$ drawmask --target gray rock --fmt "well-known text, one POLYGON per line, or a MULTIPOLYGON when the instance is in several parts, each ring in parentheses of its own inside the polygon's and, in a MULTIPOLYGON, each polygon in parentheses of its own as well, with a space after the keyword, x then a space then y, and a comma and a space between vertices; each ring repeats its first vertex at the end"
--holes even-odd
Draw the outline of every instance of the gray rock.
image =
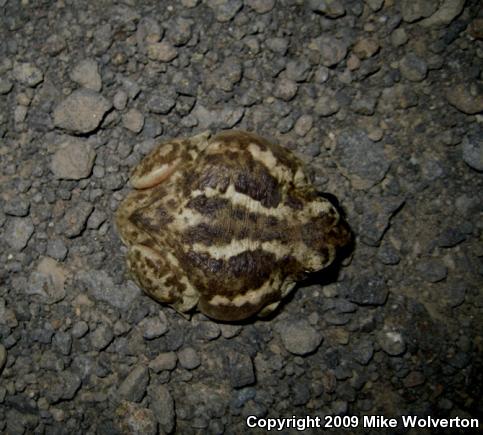
POLYGON ((327 67, 335 66, 346 57, 348 46, 346 42, 340 39, 327 35, 323 35, 325 36, 320 36, 311 41, 308 47, 315 50, 320 53, 320 60, 321 64, 327 67))
POLYGON ((312 129, 313 123, 313 117, 310 115, 303 115, 299 118, 298 118, 296 122, 294 127, 295 133, 299 136, 303 137, 312 129))
POLYGON ((251 7, 254 11, 260 14, 264 14, 271 11, 274 8, 275 4, 275 0, 245 0, 244 2, 247 6, 251 7))
POLYGON ((368 340, 360 339, 362 340, 357 341, 353 347, 351 353, 353 357, 356 361, 362 365, 367 365, 371 360, 373 356, 374 352, 373 343, 368 340))
POLYGON ((91 345, 95 350, 100 351, 106 348, 114 339, 114 335, 112 329, 109 325, 101 324, 94 331, 90 333, 90 339, 91 345))
POLYGON ((178 55, 178 51, 170 42, 166 41, 151 43, 147 46, 147 54, 149 59, 160 62, 170 62, 175 59, 178 55))
POLYGON ((80 377, 76 374, 69 370, 66 370, 53 376, 49 376, 44 380, 45 384, 45 397, 52 403, 56 403, 62 400, 70 400, 74 398, 82 383, 80 377))
POLYGON ((199 4, 200 0, 181 0, 181 4, 185 7, 190 9, 195 7, 199 4))
POLYGON ((87 381, 95 369, 96 364, 93 356, 85 354, 74 354, 72 363, 72 367, 80 377, 82 381, 87 381))
POLYGON ((427 18, 418 23, 424 27, 443 27, 451 23, 462 11, 464 7, 466 0, 443 0, 443 1, 436 12, 427 18))
POLYGON ((107 220, 107 216, 106 213, 98 208, 95 208, 91 215, 89 217, 87 223, 87 228, 92 229, 97 229, 107 220))
POLYGON ((290 131, 293 127, 295 122, 292 116, 288 116, 286 117, 281 119, 277 124, 277 130, 281 133, 286 133, 290 131))
POLYGON ((169 371, 173 370, 176 366, 177 361, 177 357, 175 352, 164 352, 159 354, 156 358, 149 363, 149 368, 156 373, 158 373, 164 370, 168 370, 169 371))
POLYGON ((213 11, 215 15, 216 20, 220 22, 225 22, 229 21, 234 18, 238 11, 242 8, 243 4, 243 0, 207 0, 207 4, 213 11))
POLYGON ((388 243, 383 243, 378 251, 377 256, 378 258, 383 264, 388 265, 395 265, 399 263, 400 261, 400 257, 396 250, 393 246, 388 243))
POLYGON ((231 128, 238 124, 242 118, 245 112, 243 108, 229 107, 225 107, 220 111, 218 113, 218 119, 214 126, 225 129, 231 128))
POLYGON ((205 341, 209 341, 214 340, 219 337, 221 333, 219 325, 213 322, 209 321, 205 321, 198 324, 195 331, 194 336, 197 340, 205 341))
POLYGON ((122 433, 137 435, 155 435, 159 433, 157 429, 157 422, 152 411, 137 404, 126 401, 123 401, 116 410, 116 413, 119 417, 119 423, 122 433))
POLYGON ((358 40, 352 49, 354 54, 360 59, 367 59, 375 55, 379 51, 380 47, 379 43, 377 39, 372 37, 368 37, 358 40))
POLYGON ((230 128, 237 124, 242 118, 244 114, 244 109, 240 107, 237 108, 228 106, 218 110, 210 110, 198 102, 197 102, 192 111, 192 115, 197 119, 199 129, 214 128, 230 128))
POLYGON ((384 3, 384 0, 366 0, 366 2, 373 12, 375 12, 379 11, 382 7, 384 3))
POLYGON ((235 388, 241 388, 254 383, 255 381, 255 375, 252 361, 249 355, 244 353, 239 352, 229 348, 225 355, 226 361, 226 368, 231 385, 235 388))
POLYGON ((176 101, 174 97, 165 93, 155 92, 149 97, 147 104, 148 109, 153 113, 160 114, 165 114, 169 113, 176 103, 176 101))
POLYGON ((7 351, 5 347, 0 343, 0 375, 6 363, 7 359, 7 351))
POLYGON ((100 91, 102 87, 102 80, 100 75, 98 66, 97 62, 93 59, 84 59, 77 63, 72 70, 70 74, 70 78, 75 82, 88 89, 90 89, 96 92, 100 91))
POLYGON ((41 70, 37 67, 31 63, 19 63, 14 66, 13 73, 16 80, 22 84, 26 85, 30 87, 34 87, 43 81, 43 74, 41 70))
POLYGON ((363 205, 363 215, 359 227, 359 232, 364 243, 370 246, 378 246, 380 241, 388 227, 392 216, 400 209, 404 202, 404 200, 396 197, 386 197, 382 198, 368 198, 363 205))
POLYGON ((0 77, 0 95, 5 95, 9 93, 12 90, 13 86, 13 82, 8 79, 5 77, 0 77))
POLYGON ((483 85, 476 83, 465 84, 461 83, 451 87, 447 92, 446 96, 450 104, 452 105, 462 112, 468 114, 475 114, 483 112, 483 85))
POLYGON ((326 15, 331 18, 336 18, 345 15, 345 9, 343 3, 339 0, 309 0, 308 3, 309 6, 312 11, 326 15))
POLYGON ((351 108, 354 112, 362 115, 369 116, 373 115, 375 113, 375 109, 377 101, 377 99, 373 97, 369 96, 360 96, 362 97, 356 98, 352 101, 351 108))
POLYGON ((216 86, 227 92, 231 92, 236 84, 241 80, 243 71, 242 65, 237 58, 232 57, 228 57, 218 69, 214 72, 214 78, 216 86))
POLYGON ((221 333, 224 338, 228 339, 232 338, 236 336, 241 332, 242 328, 240 325, 226 324, 220 324, 220 327, 221 333))
POLYGON ((102 270, 92 274, 90 271, 81 271, 76 274, 76 279, 80 285, 87 289, 87 290, 95 299, 108 303, 114 307, 126 310, 131 306, 135 298, 139 296, 141 293, 140 289, 131 282, 124 285, 115 285, 112 278, 106 272, 102 270))
POLYGON ((54 331, 51 324, 50 323, 46 323, 41 327, 37 328, 32 331, 32 340, 44 344, 50 344, 52 340, 53 334, 54 336, 54 331))
POLYGON ((141 92, 141 88, 139 83, 135 80, 133 80, 127 77, 122 77, 121 76, 120 81, 122 84, 123 89, 128 92, 128 97, 132 100, 136 98, 139 94, 141 92))
POLYGON ((51 161, 50 167, 56 178, 77 180, 88 177, 91 174, 94 163, 96 157, 96 153, 92 146, 84 140, 74 137, 65 137, 60 144, 51 161))
POLYGON ((72 346, 72 336, 69 332, 59 331, 54 334, 53 341, 54 345, 58 348, 61 353, 66 356, 70 354, 72 346))
POLYGON ((143 319, 139 325, 143 332, 143 337, 148 340, 151 340, 160 337, 168 331, 168 325, 166 316, 163 313, 160 317, 148 318, 143 319))
POLYGON ((89 330, 89 328, 88 323, 82 320, 78 320, 80 321, 75 322, 72 328, 72 335, 76 338, 82 338, 89 330))
POLYGON ((345 295, 350 301, 360 305, 376 306, 385 304, 389 290, 383 277, 376 275, 372 275, 366 276, 359 277, 354 285, 349 285, 345 290, 345 295))
POLYGON ((297 92, 298 88, 297 83, 291 80, 284 78, 279 78, 276 82, 273 92, 274 96, 284 101, 289 101, 294 98, 297 92))
POLYGON ((20 251, 26 247, 29 240, 34 232, 34 226, 31 219, 28 217, 14 217, 7 221, 5 229, 4 239, 9 246, 16 251, 20 251))
POLYGON ((105 189, 114 191, 120 189, 124 186, 125 182, 125 181, 121 173, 109 173, 102 178, 102 185, 105 189))
POLYGON ((446 278, 447 274, 447 268, 442 261, 434 258, 420 260, 416 267, 416 268, 422 278, 426 281, 434 283, 438 282, 446 278))
POLYGON ((444 229, 439 235, 437 239, 437 244, 439 247, 446 248, 453 247, 464 241, 466 238, 465 236, 459 228, 450 227, 444 229))
POLYGON ((192 34, 192 29, 193 21, 182 17, 179 17, 172 22, 171 22, 167 30, 167 36, 170 41, 176 46, 180 46, 184 45, 190 41, 192 34))
POLYGON ((187 370, 191 370, 197 368, 201 363, 201 359, 196 350, 191 347, 186 347, 178 351, 177 356, 181 366, 187 370))
POLYGON ((73 92, 64 100, 57 105, 53 112, 54 122, 54 126, 79 134, 83 134, 88 133, 94 130, 99 126, 105 115, 112 107, 110 102, 101 95, 89 89, 80 89, 73 92))
POLYGON ((314 112, 318 115, 323 117, 327 117, 332 115, 336 113, 340 110, 340 106, 334 95, 327 91, 319 97, 314 107, 314 112))
POLYGON ((403 354, 406 350, 406 343, 401 333, 394 331, 382 331, 377 334, 377 341, 385 353, 391 356, 399 356, 403 354))
POLYGON ((314 329, 308 322, 307 320, 286 320, 277 326, 284 346, 289 352, 298 355, 305 355, 314 352, 322 342, 322 337, 319 332, 314 329))
POLYGON ((66 272, 62 266, 53 259, 48 257, 43 257, 39 262, 38 267, 30 274, 28 285, 25 290, 26 293, 30 295, 38 295, 46 303, 53 304, 64 299, 65 295, 65 288, 66 272))
POLYGON ((120 90, 114 94, 113 101, 113 105, 116 110, 122 110, 126 107, 128 99, 128 95, 127 94, 124 90, 120 90))
POLYGON ((172 84, 175 88, 176 92, 182 95, 195 96, 197 95, 200 80, 199 76, 190 70, 182 70, 175 73, 173 77, 172 84))
POLYGON ((149 382, 149 371, 146 367, 139 365, 134 368, 122 382, 118 389, 118 393, 120 397, 125 399, 131 402, 140 402, 145 395, 147 386, 149 382))
POLYGON ((75 396, 78 390, 80 389, 82 382, 79 376, 71 371, 67 370, 60 374, 61 381, 63 386, 62 391, 61 398, 65 400, 72 400, 75 396))
POLYGON ((196 102, 196 98, 191 96, 183 95, 179 95, 177 99, 176 110, 179 115, 183 117, 185 117, 190 113, 194 106, 196 102))
POLYGON ((311 69, 311 65, 307 60, 303 59, 299 59, 295 60, 290 60, 287 64, 285 72, 287 78, 294 81, 299 82, 303 82, 307 80, 309 74, 311 69))
POLYGON ((401 0, 401 11, 402 17, 405 22, 413 22, 419 20, 419 19, 428 17, 434 13, 437 9, 439 4, 439 0, 401 0))
POLYGON ((338 158, 337 164, 342 173, 351 181, 351 185, 357 189, 367 189, 382 181, 390 167, 390 163, 385 155, 383 143, 379 142, 375 143, 370 140, 365 132, 361 130, 353 130, 351 131, 343 131, 337 139, 336 154, 338 158))
POLYGON ((352 316, 347 313, 341 313, 334 311, 330 311, 326 313, 325 313, 323 317, 325 322, 326 322, 330 325, 336 325, 340 326, 345 325, 350 321, 352 316))
POLYGON ((8 215, 20 217, 24 217, 29 214, 30 206, 30 202, 22 196, 14 196, 14 197, 5 202, 3 209, 4 212, 8 215))
POLYGON ((441 300, 448 306, 452 308, 456 308, 465 302, 467 290, 467 285, 463 282, 451 282, 444 286, 441 290, 441 300))
POLYGON ((175 403, 166 385, 156 385, 154 386, 150 386, 148 390, 148 395, 150 399, 149 403, 149 407, 152 411, 162 430, 166 433, 170 433, 173 431, 175 423, 175 403))
POLYGON ((47 243, 47 251, 46 253, 48 256, 60 261, 64 260, 68 252, 68 249, 62 239, 55 238, 53 239, 49 239, 47 243))
POLYGON ((63 37, 58 34, 51 34, 47 39, 43 47, 44 51, 51 56, 55 56, 61 53, 67 46, 66 42, 64 37, 63 37))
POLYGON ((153 42, 158 41, 163 37, 164 31, 159 22, 155 16, 148 15, 143 17, 142 17, 136 27, 136 41, 139 49, 144 55, 146 52, 146 42, 149 41, 153 42))
POLYGON ((66 212, 63 219, 60 224, 60 227, 63 233, 66 237, 71 238, 78 236, 82 233, 85 228, 87 220, 90 215, 94 209, 94 207, 92 204, 82 200, 80 200, 71 208, 66 212))
POLYGON ((25 106, 21 105, 17 105, 15 108, 14 113, 14 120, 15 124, 20 124, 24 122, 26 118, 28 112, 28 108, 25 106))
POLYGON ((483 131, 481 131, 477 134, 469 136, 465 136, 462 143, 462 149, 463 161, 469 166, 474 169, 478 171, 483 171, 483 131))
POLYGON ((122 122, 124 127, 131 131, 135 133, 139 133, 142 129, 144 125, 144 116, 139 110, 135 109, 129 109, 122 117, 122 122))
POLYGON ((288 49, 288 46, 289 42, 286 38, 278 37, 272 37, 266 39, 265 43, 269 49, 270 50, 275 53, 281 55, 285 55, 288 49))
POLYGON ((326 82, 328 80, 329 76, 329 68, 328 68, 324 66, 320 66, 315 72, 314 77, 314 81, 317 83, 322 84, 326 82))
POLYGON ((395 109, 405 109, 416 106, 418 103, 418 97, 415 92, 411 88, 411 86, 401 84, 397 84, 389 88, 384 89, 378 102, 378 111, 385 113, 389 113, 395 109))
POLYGON ((399 47, 405 44, 408 40, 409 39, 407 34, 404 28, 396 28, 391 34, 391 42, 394 47, 399 47))
POLYGON ((425 79, 427 75, 428 68, 426 63, 424 60, 413 53, 409 53, 405 56, 404 56, 400 62, 399 68, 402 76, 408 80, 415 82, 419 82, 425 79))

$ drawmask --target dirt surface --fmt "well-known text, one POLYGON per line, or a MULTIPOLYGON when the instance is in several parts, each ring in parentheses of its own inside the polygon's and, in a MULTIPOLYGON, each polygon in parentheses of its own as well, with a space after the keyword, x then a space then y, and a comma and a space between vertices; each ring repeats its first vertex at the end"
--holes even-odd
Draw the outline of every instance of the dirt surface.
MULTIPOLYGON (((407 433, 399 417, 482 418, 483 158, 482 110, 483 17, 479 0, 302 0, 56 1, 0 0, 0 339, 0 432, 9 434, 264 433, 263 418, 349 416, 360 418, 355 427, 332 429, 336 433, 407 433), (252 130, 293 150, 307 163, 317 188, 336 196, 355 235, 354 247, 337 266, 309 280, 271 318, 235 324, 216 323, 197 313, 189 320, 145 296, 125 272, 125 250, 114 226, 113 214, 129 190, 129 171, 161 140, 230 128, 252 130), (391 429, 362 428, 363 416, 398 417, 398 427, 391 429)), ((410 433, 441 433, 441 429, 425 428, 410 433)), ((322 429, 307 429, 304 433, 321 433, 322 429)), ((289 427, 280 433, 301 433, 289 427)))

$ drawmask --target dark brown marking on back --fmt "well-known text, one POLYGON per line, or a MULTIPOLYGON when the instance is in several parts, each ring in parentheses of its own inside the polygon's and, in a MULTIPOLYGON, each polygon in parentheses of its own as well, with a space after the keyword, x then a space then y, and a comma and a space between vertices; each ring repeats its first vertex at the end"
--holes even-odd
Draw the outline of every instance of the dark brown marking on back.
POLYGON ((201 243, 207 246, 210 246, 216 244, 224 244, 229 243, 233 236, 227 232, 224 227, 220 225, 215 222, 214 224, 202 223, 189 227, 185 232, 183 236, 183 242, 188 244, 195 243, 201 243))
POLYGON ((247 149, 249 145, 253 143, 259 146, 259 147, 263 152, 271 145, 269 141, 255 134, 243 131, 234 130, 232 131, 224 131, 214 136, 213 141, 218 141, 225 144, 226 146, 235 145, 241 149, 247 149))
POLYGON ((302 210, 304 206, 304 204, 302 200, 297 196, 293 190, 290 190, 285 197, 284 204, 285 205, 295 210, 302 210))
POLYGON ((347 224, 342 218, 338 218, 334 211, 334 213, 325 213, 317 217, 312 218, 309 222, 302 227, 301 232, 302 239, 307 246, 315 249, 323 255, 327 252, 327 247, 331 246, 335 248, 340 248, 348 244, 351 239, 351 233, 347 224))
POLYGON ((165 164, 169 164, 178 156, 180 151, 179 148, 180 144, 174 141, 169 142, 164 142, 155 147, 143 160, 142 165, 138 165, 132 173, 138 176, 143 176, 152 171, 156 168, 165 164), (165 155, 159 155, 159 149, 170 144, 171 144, 173 149, 169 153, 165 155))
POLYGON ((205 273, 213 274, 217 274, 221 272, 223 268, 224 260, 212 258, 209 254, 205 253, 200 253, 193 251, 191 251, 186 254, 187 259, 192 266, 197 268, 201 270, 205 273))
POLYGON ((172 215, 167 212, 164 208, 158 205, 154 205, 150 207, 145 207, 135 211, 129 218, 130 222, 137 227, 149 233, 155 233, 160 231, 164 229, 167 224, 171 223, 174 219, 172 215))
POLYGON ((246 168, 242 168, 237 174, 234 180, 234 187, 237 192, 245 194, 258 201, 264 206, 268 208, 277 207, 281 199, 280 187, 278 181, 273 177, 265 166, 259 162, 254 162, 246 168))
POLYGON ((199 212, 200 214, 208 216, 212 216, 216 213, 222 210, 230 207, 230 200, 218 197, 213 197, 209 198, 204 195, 200 195, 196 197, 189 200, 186 206, 195 210, 199 212))

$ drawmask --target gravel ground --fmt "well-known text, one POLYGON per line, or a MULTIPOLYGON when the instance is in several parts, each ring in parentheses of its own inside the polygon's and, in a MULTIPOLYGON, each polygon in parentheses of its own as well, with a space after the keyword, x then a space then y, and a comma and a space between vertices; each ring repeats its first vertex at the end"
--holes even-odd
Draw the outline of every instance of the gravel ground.
MULTIPOLYGON (((59 1, 0 0, 0 262, 0 432, 11 434, 247 433, 246 417, 405 415, 482 418, 482 373, 483 177, 482 91, 483 17, 478 0, 303 0, 59 1), (357 238, 353 251, 336 273, 328 273, 299 289, 274 317, 232 325, 216 323, 197 313, 190 321, 143 295, 126 274, 123 247, 113 225, 113 213, 128 190, 128 171, 160 140, 197 133, 206 129, 244 128, 274 139, 298 153, 310 168, 316 187, 337 197, 357 238)), ((386 433, 405 433, 401 427, 386 433)))

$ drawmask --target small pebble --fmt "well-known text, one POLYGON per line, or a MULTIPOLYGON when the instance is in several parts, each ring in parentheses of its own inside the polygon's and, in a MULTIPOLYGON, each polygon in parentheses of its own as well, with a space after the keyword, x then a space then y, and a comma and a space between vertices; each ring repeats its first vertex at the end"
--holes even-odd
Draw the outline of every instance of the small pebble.
POLYGON ((70 74, 70 77, 73 81, 86 88, 98 92, 102 89, 102 81, 97 62, 93 59, 84 59, 77 63, 72 70, 70 74))
POLYGON ((179 351, 178 351, 177 355, 180 365, 187 370, 191 370, 197 368, 201 364, 201 360, 196 350, 191 347, 186 347, 179 351))
POLYGON ((124 127, 131 131, 135 133, 139 133, 142 129, 144 124, 144 116, 139 110, 135 109, 131 109, 122 116, 122 120, 124 127))

